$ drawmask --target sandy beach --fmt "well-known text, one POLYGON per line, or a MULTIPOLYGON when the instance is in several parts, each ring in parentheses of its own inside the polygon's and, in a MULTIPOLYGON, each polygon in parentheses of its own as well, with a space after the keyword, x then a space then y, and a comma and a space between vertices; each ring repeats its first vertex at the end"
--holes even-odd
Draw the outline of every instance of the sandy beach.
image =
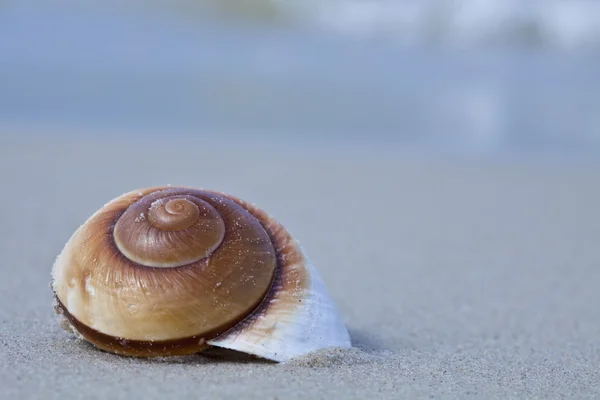
POLYGON ((0 178, 4 189, 0 200, 2 219, 0 305, 0 397, 36 399, 155 398, 231 399, 428 398, 597 398, 600 394, 600 317, 598 311, 600 213, 600 169, 584 165, 416 155, 382 148, 351 149, 194 139, 126 137, 20 136, 3 130, 0 140, 0 178), (52 263, 74 230, 107 201, 129 190, 160 184, 177 184, 220 190, 253 202, 276 217, 296 236, 316 264, 349 329, 355 349, 322 351, 284 364, 213 360, 198 356, 154 360, 127 358, 102 352, 62 331, 53 312, 49 282, 52 263))

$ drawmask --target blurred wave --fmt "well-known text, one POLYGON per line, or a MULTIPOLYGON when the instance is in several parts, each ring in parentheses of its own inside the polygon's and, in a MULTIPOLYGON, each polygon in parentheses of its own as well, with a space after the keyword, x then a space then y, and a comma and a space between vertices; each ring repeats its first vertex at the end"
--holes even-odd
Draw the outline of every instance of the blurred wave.
MULTIPOLYGON (((600 1, 596 0, 363 0, 140 0, 107 0, 101 3, 79 2, 71 0, 61 0, 58 4, 81 8, 85 7, 126 9, 136 13, 169 12, 183 18, 201 23, 217 19, 226 21, 295 26, 324 30, 351 37, 370 38, 374 37, 388 39, 404 45, 485 46, 507 46, 570 49, 600 49, 600 1)), ((38 0, 21 0, 17 2, 41 6, 52 4, 38 0)), ((11 4, 11 0, 2 0, 0 7, 11 4)))
POLYGON ((404 44, 436 44, 465 46, 482 45, 499 45, 568 48, 600 48, 600 2, 593 0, 367 0, 256 0, 252 1, 236 0, 176 0, 167 2, 163 0, 153 0, 153 4, 192 16, 213 13, 226 17, 248 18, 252 20, 296 22, 303 25, 316 27, 346 35, 389 38, 404 44))
POLYGON ((106 0, 102 2, 7 0, 0 2, 0 135, 4 126, 26 125, 41 132, 59 126, 75 125, 109 132, 114 129, 186 131, 214 134, 225 131, 243 133, 266 132, 279 137, 378 141, 484 151, 548 149, 600 153, 600 53, 596 48, 600 26, 600 2, 561 1, 461 0, 396 0, 255 0, 247 3, 241 0, 106 0))

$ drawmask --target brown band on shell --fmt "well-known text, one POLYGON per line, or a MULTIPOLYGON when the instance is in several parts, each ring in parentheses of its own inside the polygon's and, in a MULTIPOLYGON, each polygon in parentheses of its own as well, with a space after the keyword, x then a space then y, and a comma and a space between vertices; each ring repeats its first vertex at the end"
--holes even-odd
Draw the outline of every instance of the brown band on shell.
POLYGON ((193 336, 171 340, 153 341, 129 340, 104 334, 94 329, 89 327, 71 315, 55 294, 57 313, 63 315, 75 330, 85 338, 89 342, 100 349, 113 353, 126 356, 141 357, 174 356, 179 356, 197 353, 209 347, 206 338, 215 337, 227 330, 226 327, 210 332, 205 332, 205 334, 200 336, 193 336))

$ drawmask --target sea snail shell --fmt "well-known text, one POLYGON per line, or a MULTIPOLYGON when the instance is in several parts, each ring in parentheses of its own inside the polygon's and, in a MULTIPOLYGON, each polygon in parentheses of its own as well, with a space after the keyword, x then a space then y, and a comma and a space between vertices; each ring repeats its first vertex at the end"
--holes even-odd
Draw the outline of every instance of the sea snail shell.
POLYGON ((89 218, 72 236, 54 263, 52 277, 56 311, 63 316, 68 329, 102 350, 123 355, 148 357, 192 354, 213 346, 237 351, 280 362, 323 348, 351 346, 349 335, 315 268, 287 230, 264 211, 233 196, 207 190, 166 186, 129 192, 111 201, 89 218))

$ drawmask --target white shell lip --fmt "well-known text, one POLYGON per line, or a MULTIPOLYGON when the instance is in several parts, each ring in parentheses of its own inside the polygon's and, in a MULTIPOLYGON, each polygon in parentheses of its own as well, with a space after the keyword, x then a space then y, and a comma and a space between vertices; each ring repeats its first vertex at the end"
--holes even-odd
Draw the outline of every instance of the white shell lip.
MULTIPOLYGON (((320 349, 331 348, 352 348, 349 334, 339 313, 314 265, 305 255, 298 265, 288 265, 283 268, 301 268, 306 270, 310 279, 310 284, 301 295, 301 302, 296 300, 292 303, 289 298, 279 290, 275 290, 272 298, 265 301, 269 304, 264 304, 264 312, 259 312, 224 334, 207 342, 210 345, 246 353, 277 362, 285 362, 320 349), (277 304, 276 308, 270 306, 277 304)), ((296 243, 299 251, 303 254, 302 250, 296 243)))

